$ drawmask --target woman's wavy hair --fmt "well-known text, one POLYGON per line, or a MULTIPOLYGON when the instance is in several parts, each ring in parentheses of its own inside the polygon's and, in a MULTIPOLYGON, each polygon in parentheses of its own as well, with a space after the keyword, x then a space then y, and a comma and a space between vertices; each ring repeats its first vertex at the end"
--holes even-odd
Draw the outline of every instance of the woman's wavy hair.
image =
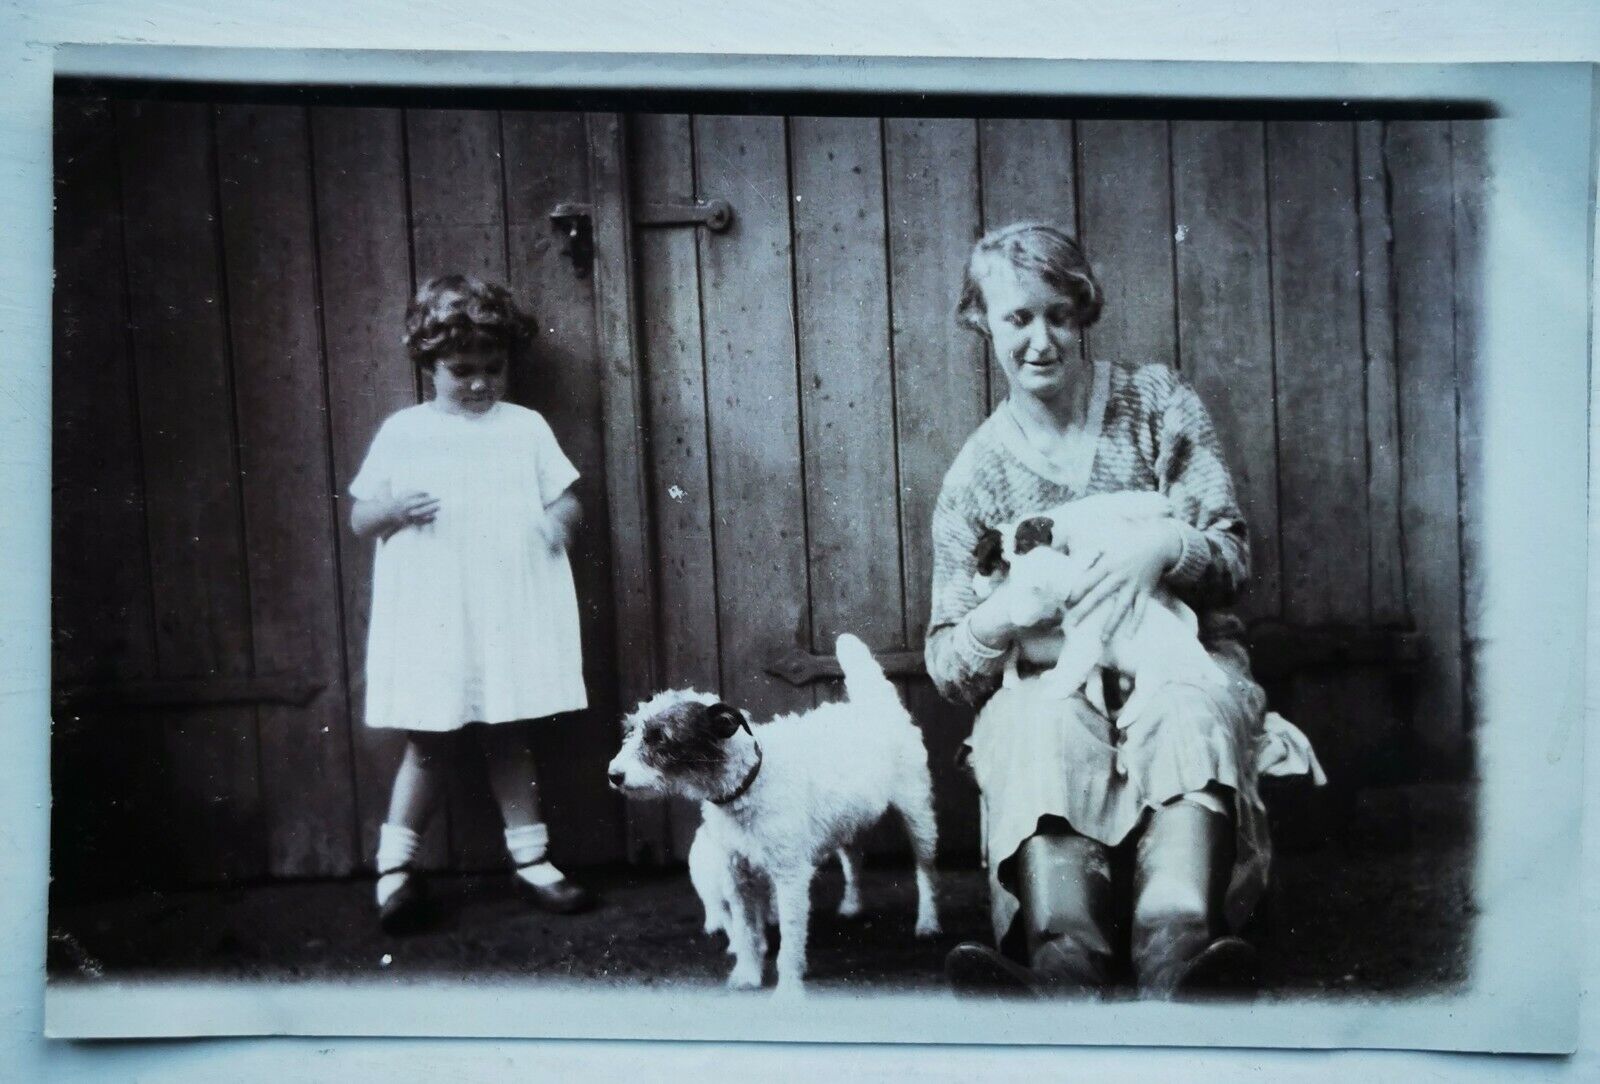
POLYGON ((451 274, 433 278, 421 286, 406 308, 404 344, 414 365, 427 369, 442 355, 500 347, 514 353, 529 342, 537 331, 535 319, 520 308, 506 287, 470 276, 451 274))
POLYGON ((962 288, 955 312, 957 323, 987 337, 986 302, 981 283, 998 265, 1005 264, 1020 272, 1031 272, 1067 297, 1073 305, 1072 325, 1079 331, 1094 324, 1101 314, 1104 300, 1103 290, 1077 241, 1061 229, 1042 222, 1018 222, 989 232, 976 243, 966 268, 962 288))

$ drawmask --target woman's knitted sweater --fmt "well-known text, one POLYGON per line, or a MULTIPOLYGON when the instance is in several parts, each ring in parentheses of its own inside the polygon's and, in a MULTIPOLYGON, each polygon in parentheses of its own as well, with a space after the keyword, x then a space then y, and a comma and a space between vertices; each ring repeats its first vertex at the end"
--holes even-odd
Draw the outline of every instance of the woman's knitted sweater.
POLYGON ((1226 610, 1245 585, 1249 568, 1248 536, 1229 471, 1207 412, 1192 387, 1170 368, 1156 363, 1131 370, 1097 362, 1089 416, 1103 418, 1090 465, 1086 458, 1079 472, 1045 458, 1029 444, 1006 405, 997 410, 969 437, 945 476, 932 518, 933 572, 930 622, 925 649, 927 671, 944 697, 975 705, 983 703, 1001 683, 1006 653, 989 648, 974 637, 964 617, 978 604, 971 583, 976 564, 972 552, 981 531, 1089 494, 1154 489, 1171 497, 1183 539, 1181 557, 1164 580, 1200 617, 1202 641, 1214 652, 1228 653, 1244 664, 1240 622, 1226 610))

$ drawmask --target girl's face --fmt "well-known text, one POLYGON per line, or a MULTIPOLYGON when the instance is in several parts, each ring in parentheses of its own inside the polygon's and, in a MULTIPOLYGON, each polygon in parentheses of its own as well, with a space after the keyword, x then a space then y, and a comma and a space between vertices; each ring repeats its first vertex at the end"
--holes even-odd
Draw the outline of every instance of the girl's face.
POLYGON ((481 414, 488 410, 504 396, 507 384, 508 352, 503 346, 438 355, 431 369, 437 406, 449 413, 462 414, 481 414))
POLYGON ((1071 386, 1079 367, 1076 330, 1071 322, 1075 310, 1072 300, 1034 273, 1003 264, 994 268, 980 281, 986 304, 986 321, 995 355, 1013 394, 1023 393, 1048 402, 1071 386))

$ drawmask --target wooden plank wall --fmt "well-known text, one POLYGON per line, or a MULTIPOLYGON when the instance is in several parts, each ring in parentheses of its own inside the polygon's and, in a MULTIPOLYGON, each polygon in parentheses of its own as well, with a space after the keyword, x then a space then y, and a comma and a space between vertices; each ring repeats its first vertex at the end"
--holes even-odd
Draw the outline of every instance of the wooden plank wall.
MULTIPOLYGON (((1176 365, 1201 391, 1220 430, 1252 529, 1255 563, 1243 615, 1305 625, 1363 627, 1418 624, 1432 645, 1420 680, 1410 689, 1379 667, 1305 674, 1276 692, 1347 784, 1462 774, 1468 763, 1462 692, 1458 485, 1455 402, 1458 353, 1476 283, 1448 262, 1454 219, 1469 229, 1484 179, 1478 124, 1449 123, 751 118, 637 117, 636 199, 727 198, 736 208, 729 234, 659 235, 640 241, 643 363, 651 393, 656 521, 663 573, 662 632, 672 681, 716 682, 760 711, 804 702, 758 672, 766 657, 790 641, 826 653, 838 631, 856 631, 878 649, 920 648, 928 608, 928 519, 944 468, 1005 390, 978 340, 955 329, 950 313, 969 246, 982 230, 1020 219, 1054 220, 1079 234, 1108 291, 1107 313, 1088 338, 1091 352, 1124 364, 1176 365), (743 336, 730 342, 721 325, 736 311, 743 336), (1452 146, 1477 169, 1448 172, 1452 146)), ((946 854, 969 854, 977 845, 973 790, 951 764, 971 714, 945 704, 919 679, 905 689, 929 743, 946 854)))
MULTIPOLYGON (((666 682, 718 688, 759 714, 809 705, 836 688, 794 689, 762 672, 770 653, 795 642, 825 653, 842 630, 883 649, 920 647, 928 608, 928 525, 940 478, 963 441, 1005 392, 980 340, 954 327, 951 310, 970 243, 983 229, 1029 217, 1077 230, 1108 288, 1107 316, 1089 338, 1097 356, 1174 364, 1197 385, 1216 419, 1252 526, 1255 560, 1247 617, 1362 625, 1418 624, 1431 648, 1413 697, 1375 673, 1316 674, 1293 688, 1292 709, 1341 771, 1378 779, 1456 776, 1469 769, 1462 649, 1471 644, 1472 473, 1477 241, 1487 169, 1482 124, 634 116, 628 130, 635 202, 725 197, 736 209, 731 230, 636 229, 637 304, 647 417, 661 672, 666 682)), ((579 469, 588 523, 575 552, 592 710, 541 729, 537 749, 558 861, 682 856, 697 820, 689 806, 624 811, 602 785, 618 706, 593 282, 574 275, 545 216, 556 201, 590 198, 584 122, 579 114, 65 101, 58 108, 55 644, 58 680, 79 683, 297 671, 324 684, 311 704, 57 718, 58 877, 172 883, 345 874, 368 868, 400 746, 360 724, 371 551, 350 538, 343 492, 381 419, 422 394, 398 344, 405 299, 420 278, 455 267, 507 278, 540 319, 535 368, 518 374, 513 396, 543 411, 579 469)), ((976 849, 975 793, 953 762, 971 718, 915 679, 904 690, 927 735, 946 855, 976 849)), ((467 758, 425 852, 433 868, 498 866, 498 823, 467 758)))
MULTIPOLYGON (((361 725, 371 549, 350 537, 345 490, 382 418, 422 393, 400 344, 406 300, 418 279, 454 268, 506 278, 541 320, 533 366, 518 372, 513 397, 544 412, 583 476, 578 490, 590 518, 574 550, 592 710, 549 722, 534 741, 556 860, 572 864, 613 861, 622 856, 622 811, 602 771, 615 746, 609 552, 591 285, 573 275, 546 216, 554 202, 588 199, 583 120, 579 114, 475 112, 64 100, 58 105, 58 221, 55 635, 57 681, 74 684, 291 672, 322 684, 311 704, 81 714, 56 719, 57 868, 70 887, 346 875, 369 867, 401 748, 397 736, 361 725)), ((504 863, 500 826, 474 756, 465 757, 424 853, 433 868, 495 869, 504 863)))

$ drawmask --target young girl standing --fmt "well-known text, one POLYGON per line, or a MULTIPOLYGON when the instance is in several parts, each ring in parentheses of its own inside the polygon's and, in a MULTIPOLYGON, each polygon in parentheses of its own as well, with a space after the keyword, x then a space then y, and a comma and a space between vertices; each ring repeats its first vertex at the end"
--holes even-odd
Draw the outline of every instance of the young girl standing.
POLYGON ((353 531, 377 542, 367 657, 366 724, 406 731, 406 745, 377 850, 379 918, 388 933, 414 929, 424 915, 424 893, 411 864, 445 784, 443 766, 468 730, 480 744, 520 891, 545 910, 572 913, 593 901, 549 862, 529 739, 533 720, 586 707, 576 596, 566 551, 582 512, 571 488, 578 475, 540 413, 503 401, 512 354, 532 336, 533 324, 501 286, 453 274, 426 282, 407 307, 405 343, 412 362, 432 381, 433 399, 398 411, 383 422, 351 487, 353 531))

